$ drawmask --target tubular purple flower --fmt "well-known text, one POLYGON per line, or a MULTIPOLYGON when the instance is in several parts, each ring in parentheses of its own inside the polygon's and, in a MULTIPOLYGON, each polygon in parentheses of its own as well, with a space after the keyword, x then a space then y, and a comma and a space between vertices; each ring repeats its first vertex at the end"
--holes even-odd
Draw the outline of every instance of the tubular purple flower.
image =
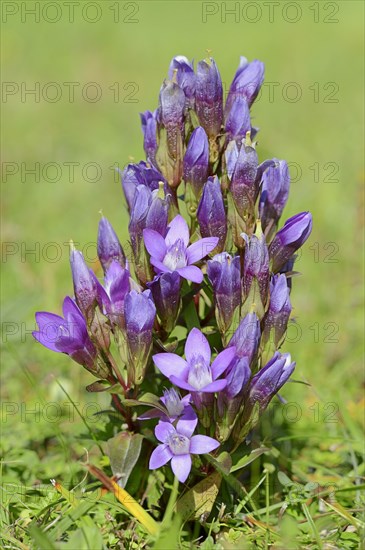
POLYGON ((277 351, 270 360, 251 380, 249 388, 246 406, 250 409, 258 402, 260 413, 264 411, 271 400, 274 396, 288 380, 295 368, 295 362, 291 362, 291 357, 289 353, 282 354, 277 351))
POLYGON ((229 328, 231 324, 235 310, 240 305, 241 293, 240 258, 237 256, 233 257, 224 251, 223 253, 214 256, 213 259, 208 261, 207 266, 207 274, 213 288, 216 307, 216 315, 219 328, 221 332, 225 333, 229 328))
POLYGON ((124 310, 126 334, 126 338, 128 350, 128 363, 127 367, 128 379, 128 384, 138 385, 142 383, 149 360, 152 347, 152 333, 156 310, 155 306, 151 298, 151 292, 147 290, 141 293, 133 290, 126 295, 124 303, 124 310))
POLYGON ((99 223, 97 246, 97 251, 99 259, 105 273, 108 268, 113 261, 117 261, 121 266, 123 268, 129 267, 122 247, 116 234, 109 221, 104 217, 102 217, 99 223))
POLYGON ((65 297, 63 304, 63 317, 47 312, 36 312, 36 321, 38 325, 38 330, 32 333, 33 337, 45 347, 53 351, 67 354, 76 362, 80 364, 91 372, 95 372, 96 357, 97 353, 95 347, 89 338, 85 320, 80 310, 75 303, 70 297, 65 297))
POLYGON ((128 270, 121 267, 121 265, 116 261, 113 260, 106 272, 104 280, 104 293, 102 293, 102 301, 104 306, 105 312, 112 323, 117 325, 121 328, 124 328, 124 306, 125 298, 130 289, 130 274, 128 270))
POLYGON ((181 87, 184 92, 186 97, 189 101, 189 105, 193 106, 195 94, 195 81, 196 79, 192 62, 191 62, 184 56, 179 55, 173 58, 170 64, 169 71, 168 75, 170 80, 174 80, 174 75, 176 75, 176 80, 177 84, 181 87))
POLYGON ((253 212, 255 200, 257 195, 258 187, 256 183, 256 179, 258 167, 258 157, 255 149, 251 146, 246 145, 242 143, 241 148, 238 153, 237 157, 237 161, 234 167, 233 174, 231 165, 234 160, 235 155, 232 154, 227 157, 227 165, 230 164, 228 172, 232 173, 230 189, 237 210, 240 216, 244 218, 247 212, 253 212))
POLYGON ((227 220, 221 186, 218 177, 214 176, 215 177, 209 177, 204 186, 203 193, 197 211, 197 218, 199 223, 201 235, 206 238, 214 236, 219 238, 216 250, 217 253, 221 252, 224 248, 227 232, 227 220))
POLYGON ((289 170, 286 161, 274 158, 275 165, 268 168, 263 175, 261 193, 259 204, 259 210, 261 222, 264 231, 269 226, 273 227, 275 230, 280 217, 286 204, 289 195, 290 179, 289 170))
POLYGON ((148 469, 153 470, 161 467, 171 460, 171 467, 173 472, 180 482, 185 482, 190 472, 192 464, 191 454, 206 454, 219 447, 219 442, 209 436, 199 435, 192 436, 197 422, 195 420, 195 425, 191 422, 187 422, 183 420, 178 420, 176 428, 170 423, 160 421, 155 429, 155 437, 162 443, 152 452, 148 469))
POLYGON ((158 145, 157 142, 157 111, 152 112, 148 110, 140 114, 143 136, 144 134, 144 150, 148 161, 155 164, 156 160, 155 159, 158 145))
POLYGON ((265 305, 267 298, 269 279, 269 255, 267 245, 263 234, 259 237, 253 234, 250 239, 245 235, 244 237, 246 241, 244 260, 243 281, 243 291, 246 298, 248 296, 254 278, 256 278, 258 282, 262 304, 265 305))
POLYGON ((70 262, 74 288, 74 292, 77 304, 88 323, 92 320, 98 299, 98 293, 94 275, 91 270, 86 264, 83 256, 81 252, 75 249, 72 249, 70 255, 70 262))
POLYGON ((292 308, 290 300, 290 295, 286 275, 282 274, 273 276, 270 282, 270 298, 269 307, 263 322, 264 326, 262 339, 263 343, 269 340, 270 332, 274 331, 274 343, 276 347, 278 347, 286 331, 292 308))
POLYGON ((236 356, 240 359, 246 357, 249 363, 252 364, 256 356, 260 340, 261 333, 259 320, 255 312, 248 313, 241 321, 239 325, 232 337, 229 343, 229 346, 234 346, 236 350, 236 356))
POLYGON ((180 143, 184 135, 184 118, 185 96, 184 92, 180 86, 171 81, 165 81, 160 90, 159 103, 158 118, 167 132, 167 144, 170 155, 176 160, 179 152, 181 152, 180 143))
POLYGON ((272 262, 272 270, 274 273, 278 272, 291 257, 305 242, 308 238, 312 230, 312 215, 308 212, 302 212, 288 219, 280 230, 276 234, 269 248, 270 258, 272 262))
POLYGON ((192 133, 185 153, 183 167, 183 173, 184 181, 192 186, 195 195, 198 199, 208 176, 209 156, 209 145, 207 135, 202 127, 197 127, 192 133))
POLYGON ((136 190, 139 185, 143 185, 147 187, 152 191, 159 188, 161 182, 163 182, 165 191, 167 191, 165 179, 159 171, 145 162, 143 161, 137 164, 128 164, 121 174, 122 185, 129 211, 133 207, 136 190))
POLYGON ((201 283, 203 279, 203 275, 200 269, 192 264, 200 260, 214 249, 218 242, 218 238, 213 237, 201 239, 189 246, 189 229, 187 224, 183 217, 178 215, 170 222, 165 240, 157 231, 150 229, 145 229, 143 232, 144 242, 147 250, 151 256, 150 261, 157 273, 170 272, 178 272, 180 276, 197 283, 201 283))
POLYGON ((169 272, 162 273, 151 282, 147 283, 147 287, 151 290, 153 298, 161 324, 164 329, 167 333, 171 332, 175 325, 177 317, 179 312, 181 299, 180 295, 181 283, 181 278, 178 272, 176 271, 171 273, 169 272))
POLYGON ((220 74, 213 58, 209 58, 199 62, 197 66, 196 84, 195 105, 196 112, 198 116, 200 124, 206 132, 209 138, 214 138, 220 133, 223 120, 223 89, 220 74))
POLYGON ((229 141, 233 140, 240 142, 245 137, 247 132, 251 131, 251 124, 249 107, 246 98, 238 96, 234 98, 233 102, 225 121, 225 128, 227 135, 227 140, 229 141))
POLYGON ((214 393, 222 390, 227 384, 226 379, 218 379, 227 368, 234 357, 236 352, 235 346, 228 348, 219 353, 211 365, 211 350, 207 339, 200 330, 193 328, 190 332, 186 341, 185 348, 185 354, 186 360, 172 353, 162 353, 154 355, 153 360, 158 369, 175 385, 192 393, 214 393))
POLYGON ((228 116, 234 101, 237 97, 243 98, 247 101, 249 108, 256 98, 262 85, 264 78, 264 64, 257 60, 248 63, 246 58, 241 57, 239 66, 232 82, 228 95, 225 108, 225 115, 228 116))

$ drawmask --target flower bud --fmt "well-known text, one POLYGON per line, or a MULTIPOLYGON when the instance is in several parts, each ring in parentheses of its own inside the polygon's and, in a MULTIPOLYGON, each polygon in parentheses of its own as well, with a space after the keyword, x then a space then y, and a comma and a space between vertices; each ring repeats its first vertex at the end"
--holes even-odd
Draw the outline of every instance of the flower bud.
POLYGON ((110 223, 105 217, 102 217, 99 223, 98 234, 97 251, 99 259, 105 273, 113 260, 117 261, 124 269, 127 265, 126 258, 122 247, 115 232, 110 223))
POLYGON ((255 148, 249 145, 242 144, 237 157, 237 161, 233 171, 231 165, 234 160, 234 154, 228 157, 229 165, 229 171, 232 175, 230 188, 235 206, 239 215, 243 218, 247 217, 247 213, 254 217, 254 206, 257 194, 257 185, 256 180, 258 165, 258 158, 255 148))
POLYGON ((147 280, 151 280, 153 277, 146 254, 143 242, 143 229, 152 229, 165 236, 167 228, 169 203, 167 199, 162 199, 158 190, 151 192, 147 186, 141 185, 137 187, 134 203, 132 208, 129 226, 129 230, 133 254, 137 276, 142 284, 145 284, 147 280))
POLYGON ((190 184, 196 197, 199 198, 204 184, 206 181, 208 176, 209 154, 209 147, 207 135, 202 127, 197 127, 192 133, 185 153, 183 166, 184 178, 185 183, 190 184))
POLYGON ((263 345, 269 340, 271 331, 273 331, 273 338, 275 347, 278 348, 286 331, 288 322, 291 312, 292 307, 291 306, 289 290, 287 283, 286 275, 282 274, 273 276, 270 282, 270 298, 269 307, 263 321, 264 325, 262 340, 263 345))
POLYGON ((176 77, 176 82, 184 92, 190 106, 193 106, 195 94, 195 83, 196 77, 194 72, 193 65, 185 56, 177 56, 172 59, 170 64, 169 71, 169 79, 173 81, 176 77))
POLYGON ((256 98, 264 80, 264 64, 256 59, 250 63, 248 63, 246 58, 242 57, 240 59, 240 63, 230 87, 226 103, 225 111, 226 117, 228 117, 234 101, 237 97, 244 98, 247 102, 248 106, 250 107, 256 98))
POLYGON ((225 129, 227 134, 227 138, 229 141, 232 140, 239 142, 246 136, 246 133, 251 131, 251 125, 249 108, 246 99, 243 97, 235 97, 232 103, 231 108, 225 122, 225 129))
POLYGON ((261 334, 260 329, 260 323, 256 313, 252 312, 247 314, 241 321, 238 327, 232 337, 229 343, 229 346, 236 346, 236 354, 239 359, 246 357, 250 365, 254 360, 257 352, 261 334))
POLYGON ((123 268, 117 261, 112 261, 106 272, 104 280, 104 286, 106 298, 104 294, 103 304, 105 308, 105 312, 112 323, 117 325, 121 328, 124 328, 124 306, 125 298, 130 289, 130 275, 128 270, 123 268))
POLYGON ((274 159, 275 165, 268 168, 263 175, 262 180, 262 187, 259 205, 259 210, 261 223, 264 231, 267 228, 275 231, 280 217, 287 201, 289 193, 290 177, 287 163, 283 160, 274 159))
POLYGON ((161 173, 156 168, 149 166, 146 162, 142 161, 137 164, 128 164, 121 174, 122 187, 125 195, 129 211, 130 211, 133 205, 136 189, 139 185, 143 185, 147 187, 151 190, 159 189, 160 182, 165 181, 161 173))
POLYGON ((134 290, 127 294, 125 299, 124 308, 126 331, 126 337, 128 349, 128 363, 127 367, 128 379, 128 385, 138 385, 142 383, 144 378, 152 347, 152 332, 156 311, 155 306, 151 298, 151 292, 147 290, 140 294, 134 290))
POLYGON ((289 353, 282 354, 278 352, 276 352, 269 362, 253 377, 250 383, 247 400, 246 408, 248 409, 252 408, 257 401, 259 405, 260 414, 264 411, 271 400, 274 396, 287 381, 291 375, 295 368, 295 363, 291 361, 291 357, 289 353))
POLYGON ((157 149, 157 128, 156 111, 152 113, 152 112, 148 110, 140 114, 144 139, 144 150, 148 161, 155 164, 155 160, 157 149))
POLYGON ((166 333, 170 333, 174 328, 180 307, 181 297, 180 299, 181 278, 177 271, 166 272, 157 277, 151 282, 146 284, 151 291, 153 298, 162 327, 166 333))
POLYGON ((184 117, 185 95, 182 89, 175 83, 171 81, 165 81, 160 91, 158 116, 161 123, 166 130, 167 136, 167 142, 168 150, 171 156, 176 159, 182 148, 181 144, 184 133, 184 117))
POLYGON ((268 291, 269 279, 269 254, 264 235, 262 234, 260 236, 252 235, 250 239, 245 235, 244 237, 246 241, 244 260, 243 281, 243 292, 245 297, 248 296, 254 278, 257 278, 262 304, 266 305, 268 291))
POLYGON ((213 259, 208 261, 207 268, 207 274, 213 288, 216 307, 216 317, 219 328, 222 333, 226 333, 232 322, 236 308, 240 305, 241 291, 240 264, 240 260, 239 256, 232 257, 228 253, 224 252, 214 256, 213 259))
POLYGON ((204 186, 203 193, 197 211, 197 216, 202 237, 218 237, 219 241, 215 251, 220 252, 223 250, 227 233, 227 220, 221 188, 219 180, 217 176, 209 177, 208 180, 204 186))
POLYGON ((91 322, 94 315, 94 310, 97 304, 98 298, 98 293, 95 278, 86 264, 83 256, 81 252, 73 248, 70 255, 70 261, 73 281, 74 291, 76 302, 88 324, 91 322))
POLYGON ((310 212, 302 212, 288 219, 280 230, 276 234, 269 248, 270 258, 272 262, 272 270, 274 273, 278 272, 291 257, 305 242, 311 233, 312 227, 312 217, 310 212))
POLYGON ((223 89, 220 74, 213 58, 209 58, 199 62, 197 68, 196 84, 195 107, 200 124, 204 129, 210 138, 214 138, 220 133, 223 120, 223 89))

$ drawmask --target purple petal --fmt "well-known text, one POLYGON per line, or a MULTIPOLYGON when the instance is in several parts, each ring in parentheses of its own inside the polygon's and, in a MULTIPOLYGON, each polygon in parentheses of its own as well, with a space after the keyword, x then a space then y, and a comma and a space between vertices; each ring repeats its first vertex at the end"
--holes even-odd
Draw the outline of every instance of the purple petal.
POLYGON ((182 277, 193 282, 197 283, 201 283, 203 279, 203 275, 201 271, 198 267, 194 266, 187 266, 176 270, 179 274, 182 277))
POLYGON ((181 418, 177 423, 176 428, 177 432, 182 434, 189 438, 191 437, 196 427, 198 420, 196 416, 194 417, 196 418, 189 419, 189 420, 181 418))
POLYGON ((182 389, 184 389, 190 392, 195 392, 197 391, 196 388, 195 388, 188 383, 182 380, 176 376, 172 375, 170 378, 171 383, 182 389))
POLYGON ((177 215, 170 223, 168 227, 169 229, 165 240, 167 247, 173 245, 178 239, 182 239, 184 243, 185 247, 187 247, 189 242, 190 235, 189 234, 189 229, 187 224, 185 220, 181 215, 177 215))
POLYGON ((166 266, 159 260, 155 258, 151 257, 150 259, 150 263, 160 272, 171 272, 171 269, 170 269, 166 266))
POLYGON ((213 362, 211 366, 213 376, 214 381, 224 372, 231 362, 235 356, 236 352, 236 348, 233 346, 224 350, 218 354, 216 358, 213 362))
POLYGON ((163 466, 174 456, 167 445, 159 445, 152 453, 150 459, 149 465, 149 469, 152 470, 163 466))
POLYGON ((221 379, 213 382, 209 384, 205 387, 199 390, 200 391, 204 393, 212 393, 220 391, 225 388, 227 384, 227 380, 225 379, 221 379))
POLYGON ((162 261, 166 253, 166 246, 165 241, 161 235, 157 231, 150 229, 143 229, 143 237, 145 246, 150 255, 158 260, 162 261))
POLYGON ((190 456, 191 455, 187 454, 185 455, 173 456, 171 463, 171 467, 173 472, 180 482, 185 482, 191 470, 192 461, 190 456))
POLYGON ((56 352, 60 352, 60 351, 56 346, 54 341, 42 331, 33 331, 32 334, 35 339, 45 347, 51 350, 56 352))
POLYGON ((219 241, 219 237, 207 237, 202 239, 201 239, 191 245, 187 249, 187 255, 188 263, 191 264, 195 263, 201 259, 209 254, 217 245, 219 241))
POLYGON ((191 438, 190 445, 190 452, 193 454, 203 454, 208 453, 215 449, 219 447, 219 442, 212 438, 204 435, 196 435, 191 438))
POLYGON ((172 374, 182 379, 186 379, 188 372, 188 365, 186 361, 182 358, 175 354, 171 353, 160 353, 153 356, 153 360, 158 369, 167 377, 170 378, 172 374))
POLYGON ((66 296, 63 303, 63 314, 65 319, 67 319, 69 315, 72 315, 77 316, 83 318, 83 316, 81 312, 75 302, 68 296, 66 296))
POLYGON ((176 431, 172 424, 168 422, 160 421, 155 428, 155 435, 158 440, 164 444, 167 440, 172 434, 176 433, 176 431))
POLYGON ((185 346, 185 355, 188 362, 192 360, 195 355, 201 355, 205 361, 209 366, 211 358, 211 351, 210 346, 207 339, 201 331, 197 328, 193 328, 190 332, 187 338, 185 346))

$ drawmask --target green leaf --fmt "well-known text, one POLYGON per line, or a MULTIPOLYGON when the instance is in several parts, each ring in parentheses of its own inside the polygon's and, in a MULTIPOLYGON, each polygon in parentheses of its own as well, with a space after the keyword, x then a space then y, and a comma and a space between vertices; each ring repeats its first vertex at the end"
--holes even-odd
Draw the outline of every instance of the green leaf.
POLYGON ((107 441, 106 452, 109 458, 112 471, 114 475, 119 477, 117 484, 124 488, 133 469, 140 455, 143 436, 140 434, 132 434, 128 432, 121 432, 107 441))
POLYGON ((249 464, 251 463, 263 454, 270 451, 270 448, 265 447, 261 447, 259 448, 254 450, 247 456, 242 457, 230 470, 230 474, 241 469, 245 467, 249 464))
POLYGON ((58 550, 54 544, 47 534, 42 531, 37 525, 33 524, 28 527, 28 531, 36 546, 37 550, 58 550))
POLYGON ((185 307, 182 313, 186 323, 188 331, 192 330, 192 328, 196 328, 195 327, 200 329, 200 322, 197 311, 195 305, 194 300, 190 300, 185 307))
POLYGON ((220 488, 222 477, 220 473, 214 472, 206 478, 199 482, 178 500, 176 506, 176 510, 184 522, 189 519, 199 519, 203 516, 207 517, 210 513, 212 509, 220 488))

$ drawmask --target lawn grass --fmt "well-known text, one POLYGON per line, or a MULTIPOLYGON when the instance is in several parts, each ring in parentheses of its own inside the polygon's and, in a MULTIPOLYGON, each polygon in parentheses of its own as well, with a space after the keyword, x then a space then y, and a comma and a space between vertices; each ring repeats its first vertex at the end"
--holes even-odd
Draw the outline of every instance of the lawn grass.
MULTIPOLYGON (((364 499, 363 386, 363 149, 360 134, 363 127, 363 3, 354 1, 324 3, 298 2, 302 13, 296 24, 284 20, 294 17, 286 1, 277 6, 272 23, 263 3, 260 19, 253 23, 254 12, 244 12, 246 2, 239 2, 240 14, 222 19, 223 2, 209 2, 218 12, 203 22, 204 3, 189 1, 120 3, 119 23, 114 22, 116 2, 100 1, 101 19, 94 23, 83 20, 78 9, 71 24, 63 1, 61 21, 51 24, 41 16, 39 24, 20 12, 3 21, 2 79, 20 88, 3 103, 3 161, 8 164, 3 169, 2 386, 2 488, 1 527, 3 548, 156 548, 240 548, 362 548, 364 499), (235 71, 240 55, 265 61, 267 84, 254 108, 255 124, 260 127, 258 152, 261 160, 275 156, 291 162, 293 182, 285 217, 306 209, 312 211, 315 225, 296 267, 303 274, 295 280, 292 300, 296 322, 289 330, 286 348, 297 362, 296 379, 309 385, 291 383, 282 391, 287 404, 274 403, 267 412, 259 429, 252 434, 252 450, 262 445, 269 449, 242 472, 242 488, 235 492, 226 481, 224 490, 234 494, 235 514, 226 514, 224 509, 210 516, 204 529, 173 520, 155 542, 109 493, 101 495, 97 481, 87 474, 84 464, 87 460, 108 471, 108 464, 97 445, 112 435, 113 426, 102 411, 110 407, 106 396, 87 393, 84 388, 92 378, 66 357, 43 350, 31 337, 35 310, 59 311, 63 296, 71 292, 67 242, 71 238, 87 250, 92 262, 100 208, 113 224, 124 243, 127 238, 127 218, 120 187, 112 168, 143 157, 139 112, 156 107, 159 89, 171 58, 180 53, 199 60, 211 49, 227 86, 235 71), (80 91, 89 82, 97 82, 103 96, 95 103, 85 100, 80 91), (44 99, 51 81, 61 87, 61 99, 53 103, 44 99), (40 102, 30 95, 21 97, 22 82, 30 89, 39 81, 40 102), (66 82, 76 82, 74 103, 69 101, 66 82), (56 168, 43 172, 46 163, 57 163, 60 178, 52 183, 56 168), (55 479, 74 496, 56 491, 49 479, 55 479), (94 172, 88 163, 96 163, 100 173, 93 183, 94 172), (39 162, 38 175, 24 173, 39 162), (70 163, 75 163, 74 179, 70 177, 70 163)), ((138 494, 138 479, 132 477, 127 488, 155 513, 165 479, 151 476, 148 495, 138 494)), ((218 494, 218 509, 226 494, 218 494)))

